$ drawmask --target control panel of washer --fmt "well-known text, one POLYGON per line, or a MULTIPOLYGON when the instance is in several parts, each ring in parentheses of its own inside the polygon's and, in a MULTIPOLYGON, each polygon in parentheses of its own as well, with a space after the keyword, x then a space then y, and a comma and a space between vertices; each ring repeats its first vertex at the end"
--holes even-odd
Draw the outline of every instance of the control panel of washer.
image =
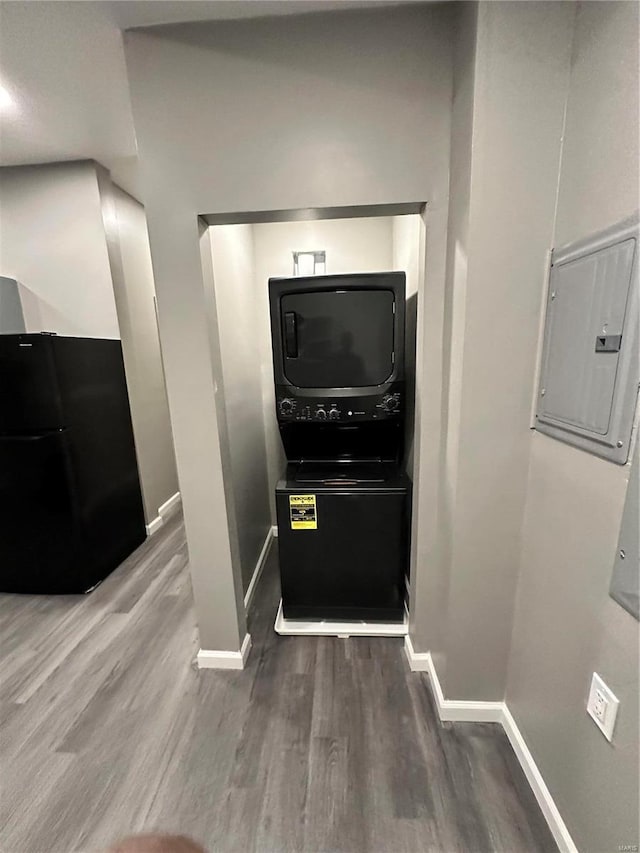
POLYGON ((279 420, 286 422, 334 422, 343 423, 363 421, 394 419, 401 416, 403 408, 403 397, 401 392, 391 389, 389 393, 364 397, 356 397, 298 398, 294 396, 277 396, 277 411, 279 420))

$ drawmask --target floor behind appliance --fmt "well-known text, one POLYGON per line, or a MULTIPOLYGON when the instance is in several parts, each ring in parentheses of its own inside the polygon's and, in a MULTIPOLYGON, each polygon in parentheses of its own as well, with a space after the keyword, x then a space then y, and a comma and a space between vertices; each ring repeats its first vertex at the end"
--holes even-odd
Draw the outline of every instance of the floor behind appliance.
POLYGON ((411 484, 407 475, 390 466, 364 467, 341 464, 309 467, 289 465, 285 479, 276 487, 276 502, 284 619, 289 620, 363 620, 401 623, 404 619, 405 571, 407 560, 411 484), (303 527, 296 522, 291 499, 302 495, 313 497, 315 527, 303 527))

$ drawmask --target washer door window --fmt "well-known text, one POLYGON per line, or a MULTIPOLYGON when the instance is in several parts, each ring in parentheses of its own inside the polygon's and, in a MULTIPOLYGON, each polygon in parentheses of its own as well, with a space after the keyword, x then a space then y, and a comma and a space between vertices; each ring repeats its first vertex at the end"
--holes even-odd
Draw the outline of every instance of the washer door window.
POLYGON ((283 336, 284 372, 286 377, 294 386, 306 388, 362 387, 380 385, 390 378, 394 369, 394 295, 389 290, 337 290, 285 295, 281 300, 281 324, 283 336))

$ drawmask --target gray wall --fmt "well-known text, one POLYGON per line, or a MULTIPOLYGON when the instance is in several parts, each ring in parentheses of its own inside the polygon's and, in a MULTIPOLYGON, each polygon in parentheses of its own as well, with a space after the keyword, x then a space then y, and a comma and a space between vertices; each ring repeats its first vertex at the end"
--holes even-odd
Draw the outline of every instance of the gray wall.
POLYGON ((112 285, 120 330, 146 520, 149 522, 158 517, 159 508, 179 490, 155 309, 155 292, 145 214, 142 205, 110 181, 108 174, 99 168, 98 175, 104 226, 107 243, 112 285))
POLYGON ((638 147, 637 4, 587 3, 576 8, 573 4, 489 3, 474 7, 458 5, 452 123, 449 240, 444 348, 443 431, 438 519, 441 535, 424 572, 419 573, 410 629, 415 648, 431 650, 448 699, 506 699, 579 848, 597 853, 638 841, 638 623, 607 596, 629 471, 528 430, 537 362, 537 343, 546 286, 547 250, 607 226, 631 214, 638 203, 638 147), (600 673, 623 702, 613 744, 608 744, 584 712, 592 671, 600 673))
MULTIPOLYGON (((125 36, 125 47, 143 175, 165 366, 202 647, 237 650, 244 630, 240 579, 227 529, 231 514, 222 476, 229 447, 219 445, 220 375, 215 365, 217 341, 210 339, 199 245, 196 214, 389 203, 430 199, 431 248, 427 262, 431 286, 419 323, 419 342, 435 392, 439 394, 450 110, 449 9, 436 7, 290 17, 285 28, 280 21, 260 20, 130 31, 125 36)), ((415 557, 424 563, 437 524, 429 491, 436 488, 435 453, 424 452, 421 462, 427 488, 415 557)), ((439 440, 439 412, 429 409, 424 419, 425 447, 439 440)))
POLYGON ((147 522, 158 516, 158 507, 178 491, 177 480, 153 300, 154 287, 143 207, 111 184, 108 174, 94 163, 86 161, 0 169, 0 269, 19 280, 27 331, 53 331, 63 335, 114 338, 121 337, 145 511, 147 522))
POLYGON ((635 4, 586 4, 580 8, 574 50, 555 241, 553 225, 575 5, 552 3, 487 3, 474 10, 452 7, 333 14, 278 21, 230 22, 129 32, 125 44, 145 186, 162 333, 202 646, 237 649, 244 630, 239 562, 234 552, 235 513, 222 476, 230 464, 219 353, 207 251, 199 252, 196 214, 426 200, 426 242, 421 245, 419 267, 427 272, 424 298, 418 307, 417 392, 411 634, 419 651, 433 648, 450 698, 502 699, 505 694, 579 846, 596 850, 633 842, 636 740, 632 738, 635 628, 606 594, 628 472, 528 431, 548 248, 628 214, 635 190, 635 4), (588 672, 597 666, 622 696, 622 712, 614 746, 608 745, 584 714, 588 672), (448 184, 451 92, 449 16, 460 15, 451 179, 448 184), (604 762, 606 784, 598 788, 593 756, 604 762), (447 221, 449 232, 448 300, 445 307, 447 221), (519 566, 521 577, 513 626, 513 603, 519 566), (448 221, 448 191, 454 208, 448 221))
POLYGON ((405 436, 406 473, 413 479, 414 475, 414 463, 413 440, 415 428, 414 418, 415 396, 417 309, 419 291, 423 290, 424 284, 420 262, 420 248, 422 236, 422 225, 421 218, 418 214, 397 216, 392 218, 392 269, 406 272, 405 354, 406 394, 407 406, 405 436))
MULTIPOLYGON (((441 440, 435 449, 436 455, 438 489, 432 497, 437 503, 437 528, 434 532, 434 546, 431 551, 429 573, 415 577, 416 563, 412 560, 412 577, 410 633, 416 650, 430 650, 440 676, 445 677, 447 660, 444 648, 451 556, 451 523, 456 470, 453 439, 458 434, 461 384, 451 384, 451 370, 458 372, 464 335, 464 303, 465 299, 473 117, 477 23, 477 5, 473 3, 458 3, 455 8, 455 35, 453 45, 453 77, 446 269, 446 286, 443 303, 442 358, 442 381, 440 398, 421 391, 419 383, 416 389, 418 399, 422 392, 429 397, 432 409, 441 412, 442 425, 441 440), (454 295, 456 322, 454 326, 454 295)), ((425 283, 425 297, 429 292, 431 283, 428 279, 425 283)), ((414 441, 419 443, 422 437, 417 429, 414 441)), ((417 364, 418 370, 422 359, 418 352, 417 364)), ((413 543, 415 548, 416 531, 414 526, 413 543)))
MULTIPOLYGON (((206 346, 201 365, 191 362, 193 350, 185 352, 188 378, 203 390, 204 380, 211 383, 214 396, 212 409, 208 407, 208 397, 198 401, 192 398, 193 386, 179 389, 191 398, 190 407, 180 413, 187 418, 198 417, 201 433, 197 436, 201 442, 206 434, 206 454, 200 458, 209 476, 206 482, 208 491, 197 515, 189 504, 189 497, 193 497, 193 489, 189 489, 185 511, 193 592, 202 649, 238 651, 246 632, 240 547, 240 532, 236 518, 236 507, 229 427, 225 414, 226 404, 216 287, 214 278, 211 230, 200 219, 197 224, 199 261, 203 290, 185 294, 184 289, 173 294, 184 309, 185 327, 170 327, 177 335, 177 340, 170 336, 168 340, 170 345, 180 344, 180 352, 184 352, 184 334, 192 337, 195 330, 204 338, 196 340, 196 344, 206 346), (204 553, 203 548, 207 543, 197 527, 195 536, 188 532, 194 529, 194 523, 203 524, 218 537, 219 549, 206 572, 193 572, 194 561, 200 566, 204 553), (218 625, 212 624, 209 618, 212 606, 218 605, 218 625), (221 636, 227 637, 228 646, 217 645, 221 636), (217 499, 217 505, 206 501, 209 497, 217 499), (197 315, 189 315, 195 309, 199 310, 197 315)), ((184 365, 172 356, 169 361, 170 369, 183 369, 184 365)), ((179 434, 185 434, 184 425, 180 425, 179 434)))
MULTIPOLYGON (((630 469, 607 462, 535 432, 532 436, 519 580, 506 699, 579 849, 596 853, 638 843, 639 760, 638 725, 638 623, 607 595, 630 469), (592 672, 597 671, 621 701, 613 742, 609 744, 584 711, 592 672)), ((638 5, 634 3, 598 2, 580 4, 576 24, 560 177, 554 245, 559 246, 610 225, 632 213, 638 204, 638 5)))
POLYGON ((225 397, 225 412, 228 434, 233 497, 238 535, 238 545, 243 589, 246 593, 271 524, 262 392, 260 346, 263 321, 262 304, 255 291, 255 270, 252 225, 224 225, 210 228, 210 234, 218 323, 221 357, 225 397))
POLYGON ((0 275, 0 334, 10 334, 21 333, 26 331, 25 321, 18 283, 15 279, 0 275))
POLYGON ((0 169, 0 272, 18 280, 34 297, 25 307, 28 331, 48 330, 67 335, 119 338, 120 334, 109 266, 95 164, 84 161, 70 163, 0 169))
POLYGON ((452 366, 452 379, 461 389, 455 444, 455 481, 451 520, 452 540, 445 647, 447 662, 443 688, 448 696, 463 699, 500 699, 504 696, 525 498, 530 436, 531 377, 535 371, 541 284, 552 235, 559 147, 564 111, 564 91, 570 51, 573 5, 561 3, 485 3, 478 12, 467 269, 463 311, 463 340, 460 362, 452 366))
POLYGON ((443 407, 446 430, 440 458, 440 548, 416 607, 424 608, 422 619, 416 619, 415 646, 431 649, 448 698, 498 700, 504 697, 528 469, 531 378, 535 371, 541 284, 551 240, 566 78, 570 52, 573 7, 568 4, 485 3, 476 10, 467 6, 458 8, 459 19, 453 117, 443 407))

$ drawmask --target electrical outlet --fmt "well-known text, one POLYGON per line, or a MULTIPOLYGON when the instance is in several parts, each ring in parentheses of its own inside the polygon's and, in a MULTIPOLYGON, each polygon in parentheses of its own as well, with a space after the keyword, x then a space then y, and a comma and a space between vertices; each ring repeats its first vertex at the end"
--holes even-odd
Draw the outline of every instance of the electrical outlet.
POLYGON ((619 700, 607 686, 597 673, 593 673, 587 706, 587 711, 606 738, 611 742, 619 704, 619 700))

